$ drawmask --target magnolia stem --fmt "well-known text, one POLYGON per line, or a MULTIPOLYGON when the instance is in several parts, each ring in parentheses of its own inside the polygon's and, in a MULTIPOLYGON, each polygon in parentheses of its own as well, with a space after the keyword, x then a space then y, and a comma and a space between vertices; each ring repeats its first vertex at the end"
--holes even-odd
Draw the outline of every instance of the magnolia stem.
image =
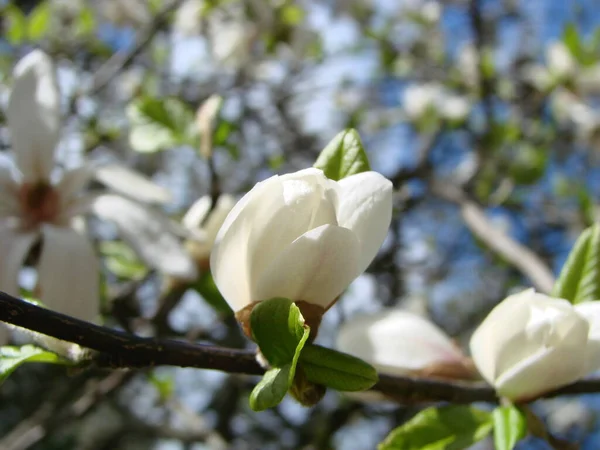
MULTIPOLYGON (((190 343, 174 340, 146 338, 86 322, 30 303, 0 291, 0 321, 80 345, 98 352, 93 358, 95 366, 111 368, 140 368, 164 365, 218 370, 230 373, 260 375, 265 371, 256 361, 254 351, 190 343)), ((470 403, 480 401, 497 402, 498 398, 492 387, 480 382, 466 382, 430 379, 406 376, 392 376, 380 374, 380 381, 371 389, 380 392, 400 403, 416 403, 445 401, 455 403, 470 403)), ((542 397, 554 397, 560 395, 600 392, 600 379, 581 381, 546 394, 542 397)))

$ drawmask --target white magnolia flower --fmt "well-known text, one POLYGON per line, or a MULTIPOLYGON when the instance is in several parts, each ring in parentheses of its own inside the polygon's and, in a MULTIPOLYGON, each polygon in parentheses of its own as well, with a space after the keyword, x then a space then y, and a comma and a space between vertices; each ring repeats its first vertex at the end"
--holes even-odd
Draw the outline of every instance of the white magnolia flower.
POLYGON ((443 331, 425 318, 399 309, 392 309, 371 315, 367 315, 350 320, 341 327, 337 340, 337 349, 356 356, 369 362, 381 373, 393 375, 415 375, 450 378, 473 378, 476 373, 470 361, 443 331))
POLYGON ((377 253, 386 235, 391 220, 392 204, 392 183, 376 172, 359 173, 337 182, 327 179, 321 170, 311 168, 281 176, 274 176, 258 184, 239 201, 229 214, 218 234, 211 258, 211 269, 218 288, 234 311, 239 311, 256 302, 276 297, 283 297, 317 307, 321 315, 354 279, 365 270, 377 253))
POLYGON ((19 295, 18 275, 25 260, 37 243, 41 242, 37 267, 36 295, 50 308, 87 320, 95 320, 99 311, 99 267, 94 250, 86 235, 81 215, 90 211, 96 212, 100 217, 114 221, 149 264, 165 271, 195 275, 195 267, 178 241, 160 221, 160 216, 146 207, 119 195, 109 194, 84 195, 84 188, 93 176, 107 184, 134 196, 142 191, 145 200, 165 200, 165 191, 119 165, 96 167, 89 165, 62 171, 55 165, 55 153, 60 133, 60 100, 54 68, 48 56, 40 51, 32 51, 15 66, 13 84, 6 113, 17 172, 0 165, 0 251, 3 256, 0 260, 0 289, 12 295, 19 295))
POLYGON ((586 360, 589 325, 587 321, 578 313, 568 301, 549 297, 530 289, 508 297, 494 308, 472 336, 470 343, 470 347, 474 363, 483 377, 494 386, 499 394, 515 401, 532 399, 544 393, 576 381, 586 374, 586 360))
POLYGON ((211 200, 210 196, 203 196, 191 206, 182 219, 182 224, 190 233, 192 237, 188 244, 188 248, 191 252, 195 260, 201 263, 208 261, 212 249, 218 233, 226 218, 229 213, 235 205, 235 200, 233 196, 225 194, 219 197, 215 205, 211 211, 211 200))

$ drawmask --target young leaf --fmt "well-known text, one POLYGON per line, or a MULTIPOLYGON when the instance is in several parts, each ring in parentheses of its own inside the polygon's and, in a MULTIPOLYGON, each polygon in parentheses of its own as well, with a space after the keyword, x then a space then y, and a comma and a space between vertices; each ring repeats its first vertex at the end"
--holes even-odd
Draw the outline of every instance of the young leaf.
POLYGON ((6 346, 0 347, 0 384, 5 381, 8 376, 18 367, 24 363, 39 362, 70 365, 72 363, 56 354, 33 345, 26 345, 21 347, 11 346, 6 346))
POLYGON ((337 181, 351 175, 363 172, 370 170, 368 159, 359 135, 357 131, 353 129, 348 129, 341 132, 323 149, 314 165, 315 168, 321 169, 328 178, 337 181))
POLYGON ((469 406, 458 405, 456 406, 433 407, 422 411, 410 420, 390 433, 386 439, 378 446, 379 450, 462 450, 487 436, 492 429, 492 417, 490 413, 473 408, 469 406))
POLYGON ((281 367, 292 362, 297 357, 298 347, 305 337, 309 327, 304 324, 304 320, 299 309, 291 300, 283 298, 274 298, 257 304, 252 311, 250 322, 253 336, 262 353, 272 366, 281 367))
POLYGON ((566 299, 575 304, 587 301, 596 300, 600 299, 600 225, 595 224, 584 231, 577 240, 567 259, 555 284, 552 292, 552 296, 566 299))
POLYGON ((198 131, 195 125, 194 112, 184 103, 175 97, 155 98, 147 96, 137 99, 130 103, 126 110, 131 126, 129 142, 134 151, 150 153, 183 145, 189 145, 198 146, 198 131))
POLYGON ((370 365, 360 359, 338 351, 312 344, 309 344, 305 346, 300 355, 300 363, 307 380, 313 383, 323 385, 341 391, 355 392, 368 389, 374 385, 378 380, 378 376, 376 370, 370 365))
POLYGON ((52 13, 50 1, 45 1, 38 4, 29 15, 28 26, 28 35, 29 39, 34 41, 42 39, 47 33, 50 22, 51 14, 52 13))
POLYGON ((512 450, 518 441, 525 437, 527 433, 527 424, 526 419, 522 412, 516 407, 511 405, 496 408, 493 412, 494 440, 496 450, 512 450))
POLYGON ((251 409, 255 411, 261 411, 278 405, 284 398, 290 386, 290 372, 293 364, 288 364, 280 368, 273 368, 266 372, 262 379, 254 388, 250 395, 249 401, 251 409))

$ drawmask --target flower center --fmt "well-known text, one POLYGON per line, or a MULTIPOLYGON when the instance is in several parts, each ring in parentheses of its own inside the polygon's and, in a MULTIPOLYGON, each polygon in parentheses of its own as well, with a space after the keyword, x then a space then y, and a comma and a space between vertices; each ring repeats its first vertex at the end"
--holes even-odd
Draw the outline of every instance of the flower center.
POLYGON ((21 211, 22 226, 26 228, 33 228, 38 226, 42 223, 52 222, 56 220, 59 210, 59 194, 50 184, 43 182, 39 182, 34 184, 28 183, 24 183, 19 190, 19 200, 21 211))

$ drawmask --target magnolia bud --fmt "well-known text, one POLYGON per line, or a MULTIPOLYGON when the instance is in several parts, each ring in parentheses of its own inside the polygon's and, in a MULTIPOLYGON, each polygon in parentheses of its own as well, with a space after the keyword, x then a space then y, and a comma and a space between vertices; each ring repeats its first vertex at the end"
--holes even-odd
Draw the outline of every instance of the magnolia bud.
POLYGON ((508 297, 494 308, 472 336, 470 343, 470 347, 474 363, 483 377, 494 386, 499 394, 514 401, 523 401, 532 399, 544 393, 571 383, 585 375, 586 350, 589 326, 587 322, 568 301, 549 297, 530 289, 508 297))
POLYGON ((228 215, 218 234, 211 256, 211 270, 219 290, 242 322, 255 302, 277 297, 288 298, 298 303, 304 313, 309 310, 314 319, 304 316, 310 326, 318 325, 322 313, 328 309, 347 286, 367 268, 382 244, 391 220, 392 204, 392 183, 376 172, 366 172, 348 177, 338 182, 328 179, 321 170, 312 168, 281 176, 274 176, 258 184, 239 201, 228 215))

